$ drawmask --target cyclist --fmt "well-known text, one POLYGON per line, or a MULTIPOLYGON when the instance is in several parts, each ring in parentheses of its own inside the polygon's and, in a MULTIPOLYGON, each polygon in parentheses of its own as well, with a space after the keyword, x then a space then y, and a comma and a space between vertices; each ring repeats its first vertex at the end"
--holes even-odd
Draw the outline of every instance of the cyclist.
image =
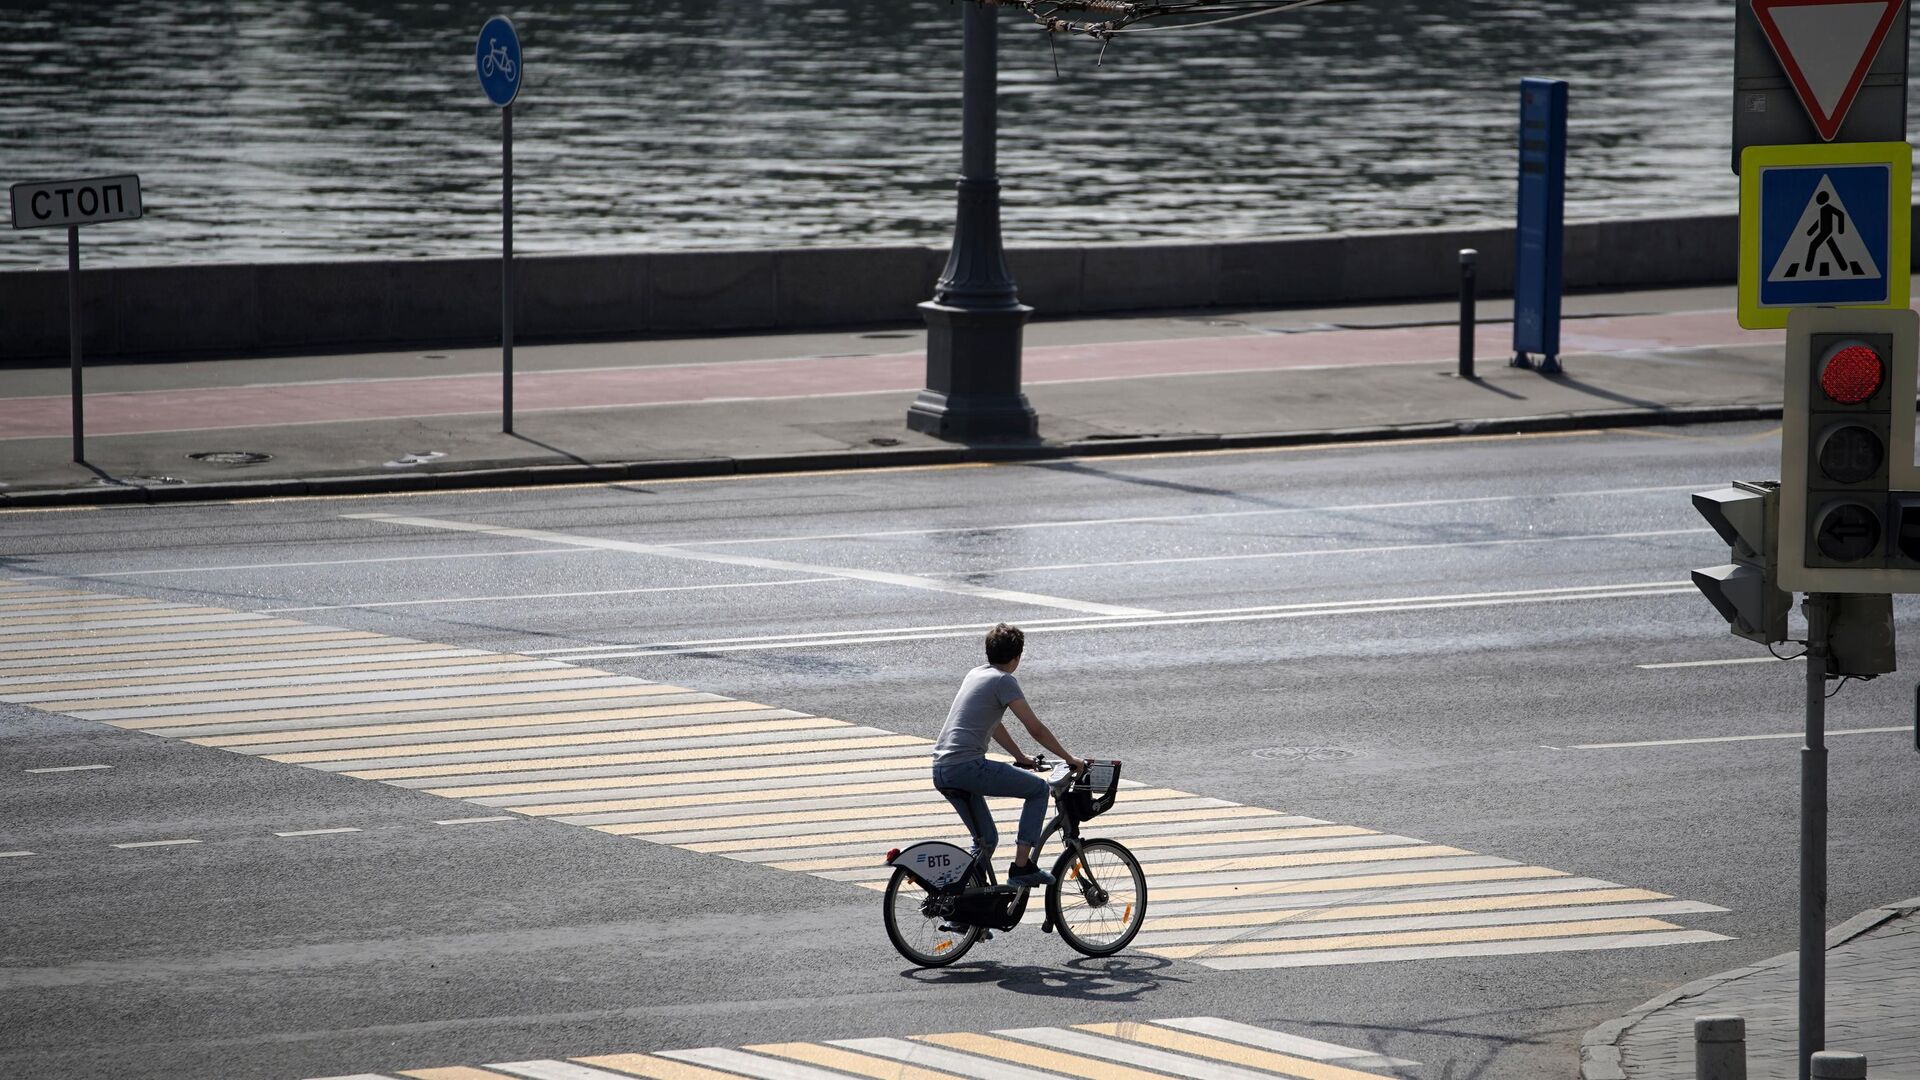
POLYGON ((1031 709, 1014 675, 1024 650, 1024 634, 1017 628, 1001 622, 988 632, 984 641, 988 663, 966 673, 934 750, 933 783, 952 803, 973 837, 976 859, 990 860, 999 836, 984 797, 1021 797, 1025 803, 1018 827, 1016 853, 1005 880, 1025 888, 1051 885, 1053 876, 1032 863, 1032 852, 1039 842, 1050 800, 1048 781, 1031 770, 1034 764, 1008 733, 1001 719, 1009 707, 1034 739, 1077 772, 1087 764, 1069 753, 1031 709), (989 737, 1011 754, 1020 767, 986 759, 989 737))

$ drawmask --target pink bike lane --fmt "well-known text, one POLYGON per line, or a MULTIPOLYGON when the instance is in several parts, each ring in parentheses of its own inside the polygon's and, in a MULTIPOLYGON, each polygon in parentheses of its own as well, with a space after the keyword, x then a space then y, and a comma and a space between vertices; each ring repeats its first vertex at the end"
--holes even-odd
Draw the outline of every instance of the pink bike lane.
MULTIPOLYGON (((386 378, 89 394, 85 405, 89 435, 124 435, 487 413, 499 408, 500 376, 492 372, 450 376, 386 378)), ((819 357, 527 372, 515 376, 515 411, 530 412, 916 391, 923 386, 924 355, 916 352, 870 356, 819 357)), ((1457 327, 1441 326, 1352 329, 1027 348, 1023 374, 1028 385, 1452 361, 1457 354, 1457 327)), ((1574 319, 1563 324, 1563 355, 1764 344, 1781 340, 1779 331, 1742 331, 1731 310, 1574 319)), ((66 395, 0 398, 0 440, 67 437, 70 406, 66 395)), ((1483 361, 1504 363, 1511 330, 1499 324, 1481 326, 1476 351, 1483 361)))

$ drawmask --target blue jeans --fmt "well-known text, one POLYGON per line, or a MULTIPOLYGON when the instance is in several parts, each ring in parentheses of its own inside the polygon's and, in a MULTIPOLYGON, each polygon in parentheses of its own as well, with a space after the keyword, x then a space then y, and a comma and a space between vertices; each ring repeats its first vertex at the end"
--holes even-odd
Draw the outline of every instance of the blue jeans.
POLYGON ((1025 803, 1018 827, 1017 839, 1020 844, 1039 845, 1049 802, 1050 789, 1046 780, 1037 773, 1002 762, 980 758, 947 763, 936 763, 933 772, 933 784, 949 799, 973 837, 979 858, 989 858, 997 845, 998 832, 986 802, 986 796, 1023 798, 1025 803))

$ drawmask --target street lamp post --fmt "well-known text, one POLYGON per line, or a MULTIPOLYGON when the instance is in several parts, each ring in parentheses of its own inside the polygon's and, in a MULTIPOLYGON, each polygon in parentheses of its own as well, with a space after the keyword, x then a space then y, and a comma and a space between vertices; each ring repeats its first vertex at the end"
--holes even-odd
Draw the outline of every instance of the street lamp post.
POLYGON ((930 301, 918 305, 928 325, 926 385, 909 410, 908 427, 946 439, 1031 438, 1037 434, 1037 418, 1021 389, 1022 328, 1034 309, 1019 302, 1016 285, 1007 267, 1000 225, 1000 187, 997 176, 997 9, 990 1, 964 3, 962 176, 958 184, 958 212, 951 254, 930 301))

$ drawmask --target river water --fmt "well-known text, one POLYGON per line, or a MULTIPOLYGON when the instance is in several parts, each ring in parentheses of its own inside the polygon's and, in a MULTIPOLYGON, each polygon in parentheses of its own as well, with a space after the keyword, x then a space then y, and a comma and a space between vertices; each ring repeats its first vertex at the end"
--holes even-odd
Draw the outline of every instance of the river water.
MULTIPOLYGON (((1193 32, 1138 35, 1111 45, 1061 39, 1057 52, 1014 11, 1002 16, 1002 171, 1010 243, 1232 238, 1511 220, 1518 79, 1539 74, 1572 82, 1569 218, 1733 211, 1737 188, 1727 167, 1733 11, 1729 0, 1365 0, 1193 32)), ((498 253, 499 115, 481 96, 471 42, 488 10, 465 5, 347 0, 59 0, 0 6, 0 183, 138 171, 148 207, 145 220, 84 230, 87 266, 498 253)), ((946 241, 958 161, 959 9, 945 0, 623 0, 511 9, 525 45, 525 81, 515 110, 516 250, 532 253, 946 241)), ((0 243, 0 268, 65 265, 63 230, 9 232, 0 243)))

